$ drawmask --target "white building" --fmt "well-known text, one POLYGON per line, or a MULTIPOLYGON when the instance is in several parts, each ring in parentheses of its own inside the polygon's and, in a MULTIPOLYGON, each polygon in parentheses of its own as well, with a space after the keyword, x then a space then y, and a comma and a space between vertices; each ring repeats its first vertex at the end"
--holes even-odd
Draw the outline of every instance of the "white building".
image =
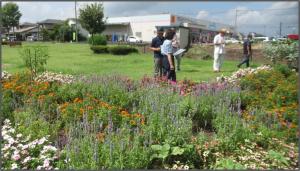
POLYGON ((122 17, 112 17, 107 19, 106 24, 106 29, 102 34, 106 35, 109 40, 114 42, 119 41, 125 41, 128 36, 134 36, 140 39, 145 42, 151 42, 152 38, 156 37, 156 32, 157 28, 169 28, 173 27, 177 30, 177 34, 179 38, 181 46, 184 47, 190 43, 207 42, 211 42, 218 29, 223 28, 227 28, 229 31, 234 29, 229 25, 222 24, 193 18, 175 15, 169 14, 157 14, 155 15, 134 16, 122 17))

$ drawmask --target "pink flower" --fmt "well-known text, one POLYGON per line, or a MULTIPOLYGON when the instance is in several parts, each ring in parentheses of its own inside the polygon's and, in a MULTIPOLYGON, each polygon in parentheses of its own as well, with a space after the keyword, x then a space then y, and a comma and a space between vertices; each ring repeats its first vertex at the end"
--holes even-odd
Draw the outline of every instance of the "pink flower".
POLYGON ((49 167, 50 166, 50 162, 47 158, 45 161, 44 159, 43 167, 49 167))
POLYGON ((18 154, 14 154, 12 158, 14 158, 12 159, 16 161, 20 159, 20 155, 18 154))

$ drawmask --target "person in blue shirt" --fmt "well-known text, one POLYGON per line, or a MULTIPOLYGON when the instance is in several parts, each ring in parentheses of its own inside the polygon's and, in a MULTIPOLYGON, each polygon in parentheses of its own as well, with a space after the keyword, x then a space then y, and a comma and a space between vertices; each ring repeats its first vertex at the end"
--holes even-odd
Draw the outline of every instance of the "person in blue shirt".
POLYGON ((251 44, 251 40, 252 36, 251 37, 250 33, 244 41, 243 46, 243 59, 241 63, 236 66, 239 68, 244 64, 246 64, 246 67, 249 67, 249 61, 252 54, 251 44))
POLYGON ((152 50, 154 54, 154 77, 162 77, 163 71, 163 54, 162 56, 160 47, 163 43, 164 42, 164 38, 163 36, 164 30, 161 28, 157 30, 157 35, 156 37, 152 39, 152 41, 151 45, 150 50, 152 50))
POLYGON ((161 52, 164 56, 163 61, 164 68, 166 72, 166 75, 169 81, 170 80, 176 82, 176 76, 174 60, 173 51, 174 51, 172 45, 172 40, 174 36, 174 32, 173 31, 169 29, 166 33, 164 43, 163 41, 163 45, 161 45, 161 52))

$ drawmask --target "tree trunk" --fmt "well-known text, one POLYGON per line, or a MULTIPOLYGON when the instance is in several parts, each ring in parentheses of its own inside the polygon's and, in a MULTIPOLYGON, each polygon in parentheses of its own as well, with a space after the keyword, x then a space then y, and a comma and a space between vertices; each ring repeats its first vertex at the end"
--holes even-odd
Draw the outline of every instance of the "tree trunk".
POLYGON ((93 32, 91 35, 92 43, 93 46, 94 44, 93 32))

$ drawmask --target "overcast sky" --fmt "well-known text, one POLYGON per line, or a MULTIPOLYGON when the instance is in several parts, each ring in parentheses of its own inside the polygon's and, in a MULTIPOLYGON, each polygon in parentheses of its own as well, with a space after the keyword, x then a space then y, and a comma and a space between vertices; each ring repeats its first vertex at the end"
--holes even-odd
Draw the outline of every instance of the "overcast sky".
MULTIPOLYGON (((105 16, 109 17, 126 16, 163 13, 164 12, 169 12, 173 14, 184 15, 202 19, 211 20, 227 24, 235 25, 236 11, 237 9, 237 27, 239 31, 246 33, 253 31, 272 36, 279 34, 280 26, 280 21, 282 24, 282 35, 294 32, 298 33, 298 2, 288 2, 284 1, 280 2, 241 2, 198 2, 194 1, 188 2, 175 2, 167 1, 163 2, 159 1, 153 2, 129 2, 103 2, 105 16)), ((21 22, 35 22, 47 19, 59 19, 74 18, 74 2, 16 2, 19 6, 21 13, 22 13, 21 22)), ((88 2, 77 2, 79 8, 84 6, 88 2)))

